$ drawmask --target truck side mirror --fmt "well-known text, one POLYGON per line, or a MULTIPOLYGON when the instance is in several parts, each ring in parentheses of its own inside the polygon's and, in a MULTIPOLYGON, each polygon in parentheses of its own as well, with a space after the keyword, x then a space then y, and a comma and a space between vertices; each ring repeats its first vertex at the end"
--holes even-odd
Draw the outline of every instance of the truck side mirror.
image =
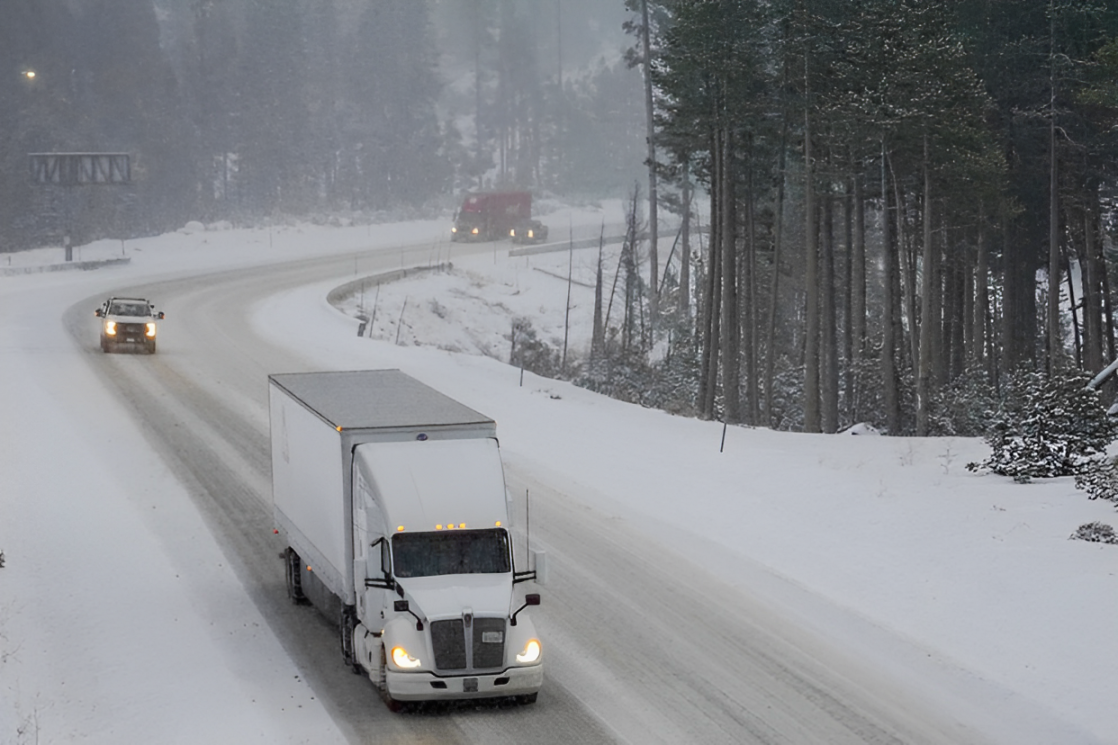
POLYGON ((539 550, 532 550, 532 555, 533 559, 536 584, 543 586, 547 584, 548 576, 548 564, 546 552, 539 550))
MULTIPOLYGON (((398 600, 394 602, 394 610, 397 612, 406 612, 411 614, 416 620, 416 630, 421 631, 424 629, 423 623, 419 616, 410 610, 409 603, 407 600, 398 600)), ((398 591, 402 595, 404 591, 397 586, 398 591)))
POLYGON ((510 619, 510 626, 517 626, 517 617, 519 613, 529 606, 538 606, 540 603, 540 595, 536 593, 532 593, 525 596, 525 603, 513 613, 510 619))
POLYGON ((99 318, 103 316, 102 309, 98 308, 99 309, 95 309, 95 316, 99 318))

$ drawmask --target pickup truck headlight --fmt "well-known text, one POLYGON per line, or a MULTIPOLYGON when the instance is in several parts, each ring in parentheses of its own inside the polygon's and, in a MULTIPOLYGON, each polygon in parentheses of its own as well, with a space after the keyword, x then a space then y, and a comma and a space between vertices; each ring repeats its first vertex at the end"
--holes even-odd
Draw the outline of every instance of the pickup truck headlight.
POLYGON ((146 325, 146 337, 152 338, 156 336, 156 324, 153 322, 148 322, 146 325))
POLYGON ((398 667, 404 669, 415 669, 421 667, 422 664, 420 660, 411 656, 406 649, 400 646, 393 647, 391 654, 394 664, 398 667))
POLYGON ((105 326, 105 334, 111 336, 116 334, 116 321, 106 321, 105 326))
POLYGON ((539 660, 541 653, 541 649, 540 642, 536 639, 531 639, 526 643, 522 652, 516 655, 517 662, 521 664, 532 664, 539 660))

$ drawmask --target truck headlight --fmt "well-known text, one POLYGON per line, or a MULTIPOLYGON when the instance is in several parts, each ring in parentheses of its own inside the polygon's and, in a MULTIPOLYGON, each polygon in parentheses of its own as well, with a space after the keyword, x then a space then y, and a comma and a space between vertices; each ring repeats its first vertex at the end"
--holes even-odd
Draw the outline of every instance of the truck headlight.
POLYGON ((106 321, 105 326, 105 334, 111 336, 116 334, 116 321, 106 321))
POLYGON ((152 322, 146 323, 146 336, 151 338, 156 336, 156 324, 152 322))
POLYGON ((516 655, 517 662, 523 664, 531 664, 539 660, 541 653, 541 649, 540 642, 536 639, 530 639, 526 644, 522 652, 516 655))
POLYGON ((421 667, 421 661, 413 657, 402 646, 397 646, 393 648, 391 653, 393 662, 397 667, 405 669, 413 669, 421 667))

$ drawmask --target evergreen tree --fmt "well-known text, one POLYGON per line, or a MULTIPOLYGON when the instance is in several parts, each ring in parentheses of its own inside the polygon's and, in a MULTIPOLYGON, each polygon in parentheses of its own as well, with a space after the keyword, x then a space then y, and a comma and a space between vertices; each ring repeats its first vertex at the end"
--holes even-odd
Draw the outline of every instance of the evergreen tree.
POLYGON ((413 0, 388 0, 367 6, 352 37, 345 88, 352 102, 342 127, 347 166, 354 170, 348 177, 354 185, 353 201, 356 206, 382 209, 401 204, 417 204, 449 188, 450 166, 443 154, 442 132, 434 107, 440 84, 435 75, 426 3, 413 0))

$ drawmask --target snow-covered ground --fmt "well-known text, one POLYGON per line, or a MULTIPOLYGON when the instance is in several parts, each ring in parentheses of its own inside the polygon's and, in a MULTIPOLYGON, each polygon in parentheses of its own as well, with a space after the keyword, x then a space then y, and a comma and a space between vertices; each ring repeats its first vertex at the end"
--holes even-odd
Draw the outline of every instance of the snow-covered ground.
MULTIPOLYGON (((722 427, 612 401, 566 384, 524 375, 506 366, 512 318, 526 316, 548 344, 561 346, 567 327, 568 272, 571 276, 570 353, 586 353, 597 250, 509 257, 507 249, 461 259, 444 240, 446 225, 436 221, 392 226, 205 231, 75 248, 75 260, 130 259, 98 270, 0 275, 0 485, 0 690, 0 742, 329 742, 343 739, 245 593, 189 500, 130 421, 81 369, 59 316, 75 299, 153 278, 353 250, 368 245, 432 239, 431 267, 449 261, 455 269, 422 272, 352 297, 344 308, 374 317, 369 339, 354 339, 354 320, 325 306, 326 286, 275 296, 253 320, 261 334, 317 322, 315 356, 339 366, 400 367, 496 419, 508 461, 553 475, 556 483, 661 542, 668 541, 719 576, 882 665, 928 697, 952 705, 936 685, 949 680, 973 719, 1004 743, 1118 743, 1118 646, 1112 634, 1118 614, 1118 547, 1067 540, 1083 522, 1118 522, 1111 504, 1092 502, 1066 478, 1024 486, 964 469, 987 452, 981 440, 806 435, 730 427, 721 453, 722 427), (106 441, 115 451, 137 454, 126 474, 105 461, 106 441), (186 566, 170 560, 166 541, 188 542, 194 559, 186 566), (1024 713, 1010 722, 989 719, 1006 710, 1024 713)), ((603 215, 590 210, 547 216, 554 238, 570 223, 587 227, 620 219, 617 206, 603 215)), ((11 255, 11 267, 60 262, 61 248, 11 255)))

